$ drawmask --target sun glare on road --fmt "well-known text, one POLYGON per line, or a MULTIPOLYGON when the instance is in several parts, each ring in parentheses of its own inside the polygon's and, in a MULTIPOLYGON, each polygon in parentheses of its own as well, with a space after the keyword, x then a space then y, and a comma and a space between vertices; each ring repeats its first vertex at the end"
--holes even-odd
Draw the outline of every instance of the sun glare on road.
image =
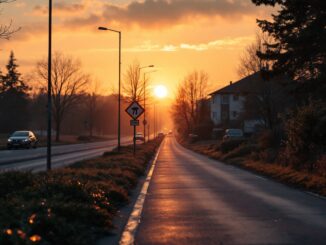
POLYGON ((154 92, 155 96, 157 96, 159 98, 165 98, 167 96, 168 92, 167 88, 163 85, 159 85, 154 88, 154 92))

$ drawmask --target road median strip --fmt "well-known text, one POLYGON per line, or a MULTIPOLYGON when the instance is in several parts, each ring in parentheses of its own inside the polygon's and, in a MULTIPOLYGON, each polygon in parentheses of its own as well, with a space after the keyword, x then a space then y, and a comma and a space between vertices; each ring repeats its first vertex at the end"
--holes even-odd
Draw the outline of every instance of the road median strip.
POLYGON ((9 172, 0 174, 0 203, 1 207, 0 214, 0 244, 29 244, 33 240, 37 243, 82 245, 95 244, 98 239, 113 232, 112 219, 119 209, 129 202, 131 191, 137 184, 138 178, 146 172, 147 166, 156 152, 157 147, 161 144, 161 138, 146 144, 137 146, 137 156, 133 157, 132 146, 123 147, 120 153, 114 151, 106 153, 101 157, 76 163, 68 167, 52 171, 34 174, 26 172, 9 172))

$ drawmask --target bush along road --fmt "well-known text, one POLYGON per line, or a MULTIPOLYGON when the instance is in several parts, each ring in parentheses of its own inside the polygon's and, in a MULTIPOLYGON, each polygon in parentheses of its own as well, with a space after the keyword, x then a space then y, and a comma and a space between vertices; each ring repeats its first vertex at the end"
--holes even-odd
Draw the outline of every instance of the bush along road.
POLYGON ((297 169, 291 166, 282 164, 280 160, 272 161, 270 159, 273 153, 266 150, 262 150, 259 145, 250 143, 246 140, 234 140, 214 144, 202 142, 189 143, 185 141, 179 141, 183 146, 191 150, 217 160, 221 161, 227 164, 231 164, 263 175, 274 179, 288 185, 316 193, 321 195, 326 196, 326 172, 318 171, 311 172, 304 169, 297 169))
POLYGON ((148 165, 155 153, 163 138, 157 139, 142 145, 138 145, 136 156, 133 156, 133 146, 122 147, 120 152, 113 151, 105 153, 102 157, 76 163, 71 166, 51 171, 34 174, 27 172, 9 172, 0 174, 0 244, 55 244, 84 245, 95 244, 98 238, 112 233, 113 226, 112 221, 118 210, 129 202, 131 192, 137 184, 139 177, 145 174, 148 165))

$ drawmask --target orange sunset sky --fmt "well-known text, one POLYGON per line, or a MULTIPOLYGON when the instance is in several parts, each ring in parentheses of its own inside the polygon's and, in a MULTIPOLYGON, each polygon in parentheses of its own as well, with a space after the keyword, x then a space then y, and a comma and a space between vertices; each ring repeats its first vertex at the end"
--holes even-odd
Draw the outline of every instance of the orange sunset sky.
MULTIPOLYGON (((141 1, 119 0, 83 0, 79 1, 71 0, 54 0, 53 32, 53 51, 58 50, 81 59, 84 69, 95 77, 101 84, 101 93, 110 93, 117 84, 118 76, 118 35, 112 32, 98 31, 97 26, 103 26, 122 31, 122 72, 124 72, 129 64, 136 60, 143 66, 152 64, 156 66, 157 72, 151 74, 153 85, 163 84, 169 89, 171 98, 179 81, 189 72, 195 70, 205 70, 209 75, 212 90, 217 89, 239 78, 236 71, 239 57, 245 46, 252 42, 258 29, 256 22, 257 18, 264 19, 269 17, 274 9, 263 7, 257 7, 248 0, 149 0, 141 1)), ((13 20, 14 26, 23 28, 9 40, 0 40, 0 67, 3 72, 8 59, 10 51, 13 50, 20 66, 20 72, 25 76, 32 72, 37 61, 47 57, 47 0, 18 0, 8 4, 2 4, 0 23, 4 24, 13 20)))

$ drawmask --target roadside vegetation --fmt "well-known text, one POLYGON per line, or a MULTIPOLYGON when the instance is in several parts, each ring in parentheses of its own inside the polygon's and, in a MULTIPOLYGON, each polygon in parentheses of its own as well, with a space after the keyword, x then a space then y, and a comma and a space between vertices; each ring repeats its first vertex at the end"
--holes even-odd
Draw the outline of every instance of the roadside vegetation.
POLYGON ((217 160, 259 173, 266 176, 295 187, 301 188, 326 196, 326 160, 325 156, 321 156, 315 160, 306 158, 310 155, 306 152, 311 146, 309 142, 306 150, 301 149, 301 152, 294 152, 292 146, 297 144, 292 139, 286 142, 284 146, 280 148, 275 146, 275 140, 270 132, 266 131, 256 138, 242 139, 238 140, 220 141, 200 141, 191 143, 185 140, 181 141, 182 145, 196 152, 210 157, 217 160))
POLYGON ((101 157, 90 160, 79 162, 71 166, 49 172, 44 172, 35 174, 26 172, 9 172, 0 174, 0 232, 0 244, 57 244, 84 245, 95 244, 96 240, 102 236, 110 234, 113 228, 112 221, 118 209, 129 202, 131 192, 137 184, 139 177, 145 174, 148 165, 162 139, 158 138, 143 145, 138 145, 136 156, 133 156, 133 150, 132 146, 123 147, 120 153, 116 151, 108 152, 101 157))

